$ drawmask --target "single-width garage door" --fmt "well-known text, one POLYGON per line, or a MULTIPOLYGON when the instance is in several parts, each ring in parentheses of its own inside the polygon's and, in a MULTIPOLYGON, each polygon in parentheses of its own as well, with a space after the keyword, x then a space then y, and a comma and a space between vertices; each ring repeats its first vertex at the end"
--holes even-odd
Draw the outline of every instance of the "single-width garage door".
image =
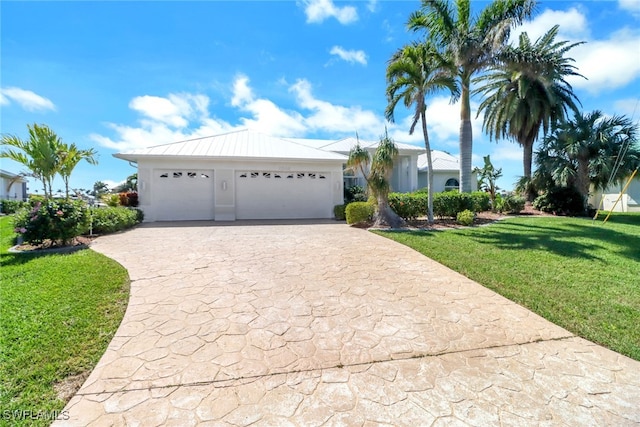
POLYGON ((162 221, 185 220, 214 220, 214 170, 200 170, 176 169, 174 170, 154 170, 153 200, 154 210, 156 214, 156 220, 162 221))
POLYGON ((332 214, 332 192, 330 174, 323 172, 286 172, 264 171, 245 171, 236 173, 236 219, 287 219, 310 218, 330 218, 332 214))

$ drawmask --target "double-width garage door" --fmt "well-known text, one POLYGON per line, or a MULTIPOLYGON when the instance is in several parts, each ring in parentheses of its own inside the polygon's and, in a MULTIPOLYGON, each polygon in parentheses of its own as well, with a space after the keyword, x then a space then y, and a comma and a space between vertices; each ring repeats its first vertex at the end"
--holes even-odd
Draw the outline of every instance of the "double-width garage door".
POLYGON ((332 216, 332 192, 330 174, 322 172, 241 171, 236 173, 236 219, 285 219, 308 218, 327 218, 332 216))
POLYGON ((214 220, 214 170, 190 170, 186 169, 180 170, 154 170, 153 201, 157 220, 214 220))

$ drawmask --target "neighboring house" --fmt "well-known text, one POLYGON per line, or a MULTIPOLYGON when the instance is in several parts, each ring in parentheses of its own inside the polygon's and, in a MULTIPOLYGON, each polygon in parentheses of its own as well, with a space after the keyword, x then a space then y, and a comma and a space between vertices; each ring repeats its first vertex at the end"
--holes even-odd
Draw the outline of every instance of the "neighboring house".
MULTIPOLYGON (((398 157, 394 163, 393 172, 391 179, 391 190, 397 192, 410 192, 419 189, 418 174, 418 167, 419 155, 426 150, 417 146, 395 142, 399 152, 398 157)), ((348 156, 350 151, 358 142, 357 138, 350 137, 336 141, 312 139, 288 139, 312 147, 341 154, 348 156)), ((366 186, 366 182, 360 172, 345 171, 344 178, 344 184, 345 188, 349 188, 355 185, 366 186)), ((367 141, 359 139, 361 147, 366 148, 372 157, 380 141, 367 141)))
POLYGON ((138 163, 138 180, 139 206, 144 212, 146 221, 181 220, 289 219, 312 218, 332 218, 334 205, 343 203, 343 166, 348 159, 344 155, 314 148, 288 139, 273 137, 248 130, 243 130, 219 135, 157 146, 113 155, 118 158, 138 163))
POLYGON ((13 200, 21 200, 23 201, 27 199, 27 180, 21 175, 15 174, 4 170, 0 170, 0 200, 10 199, 13 200))
POLYGON ((640 212, 640 171, 631 182, 621 197, 621 193, 627 183, 628 178, 619 184, 611 186, 604 191, 597 191, 592 193, 589 198, 589 204, 595 208, 599 208, 605 211, 610 211, 612 208, 614 212, 640 212), (599 204, 602 199, 602 205, 599 204), (618 199, 617 205, 615 205, 618 199))
MULTIPOLYGON (((446 152, 435 150, 431 151, 433 170, 433 180, 434 192, 439 192, 459 189, 459 173, 460 167, 458 158, 446 152)), ((418 180, 419 188, 423 188, 427 187, 428 174, 427 159, 426 153, 419 155, 417 164, 418 174, 418 180)), ((472 172, 472 191, 477 190, 477 172, 472 172)))

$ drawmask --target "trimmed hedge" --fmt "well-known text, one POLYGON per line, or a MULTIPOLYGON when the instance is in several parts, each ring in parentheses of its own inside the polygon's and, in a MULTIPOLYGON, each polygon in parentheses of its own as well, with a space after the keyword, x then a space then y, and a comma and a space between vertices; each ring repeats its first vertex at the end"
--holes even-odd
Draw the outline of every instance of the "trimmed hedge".
POLYGON ((334 216, 336 220, 342 221, 346 219, 346 215, 345 211, 347 205, 343 204, 339 205, 335 205, 333 210, 334 216))
POLYGON ((139 223, 143 220, 143 214, 141 210, 137 209, 132 209, 124 207, 95 207, 89 209, 89 216, 91 223, 91 232, 97 234, 103 234, 115 232, 130 228, 139 223))
POLYGON ((526 200, 522 196, 511 195, 502 199, 501 205, 498 209, 502 212, 513 213, 519 213, 524 209, 526 200))
POLYGON ((3 213, 9 215, 13 214, 25 207, 30 206, 28 202, 24 202, 19 200, 6 199, 0 201, 1 211, 3 213))
POLYGON ((389 204, 392 210, 402 218, 406 220, 412 220, 427 214, 428 206, 428 195, 424 193, 419 193, 389 193, 389 204))
POLYGON ((355 224, 368 221, 372 219, 374 214, 375 210, 373 205, 367 202, 354 202, 347 205, 345 211, 345 215, 347 224, 355 224))

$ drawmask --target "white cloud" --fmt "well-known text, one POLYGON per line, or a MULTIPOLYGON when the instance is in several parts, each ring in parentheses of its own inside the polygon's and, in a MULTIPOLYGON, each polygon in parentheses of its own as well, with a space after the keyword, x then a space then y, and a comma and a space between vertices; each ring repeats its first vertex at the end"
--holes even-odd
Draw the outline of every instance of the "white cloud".
POLYGON ((376 139, 383 133, 385 122, 383 118, 372 111, 366 110, 359 106, 348 106, 336 105, 313 96, 311 84, 307 80, 301 79, 290 85, 282 78, 279 83, 288 87, 288 92, 292 94, 297 106, 296 110, 285 110, 270 100, 256 95, 248 77, 244 75, 238 75, 231 84, 232 91, 229 104, 240 114, 234 124, 209 116, 208 108, 209 98, 201 94, 171 94, 166 97, 144 96, 134 98, 128 105, 141 116, 135 125, 105 123, 115 136, 110 137, 94 133, 89 137, 99 145, 122 152, 162 144, 218 134, 244 128, 248 128, 275 136, 303 137, 309 134, 323 135, 328 138, 340 138, 358 131, 362 139, 376 139))
POLYGON ((372 13, 377 11, 378 9, 378 0, 369 0, 367 4, 367 9, 372 13))
POLYGON ((358 20, 358 16, 356 8, 352 6, 337 7, 332 0, 305 0, 303 2, 308 23, 320 23, 329 18, 334 17, 342 24, 348 24, 358 20))
POLYGON ((626 99, 617 100, 614 104, 614 114, 622 114, 637 120, 640 115, 640 99, 636 98, 628 98, 626 99))
POLYGON ((311 84, 306 80, 300 79, 288 89, 294 94, 299 106, 304 109, 312 112, 311 115, 304 117, 304 123, 311 131, 320 131, 336 133, 352 133, 357 130, 362 138, 377 138, 384 128, 384 120, 371 111, 364 110, 359 106, 344 106, 336 105, 315 98, 312 94, 311 84))
POLYGON ((575 88, 583 88, 592 93, 598 93, 604 90, 609 90, 622 87, 640 77, 640 31, 624 28, 612 34, 608 39, 590 41, 586 44, 578 46, 568 53, 576 60, 575 64, 578 68, 578 72, 588 79, 572 78, 568 80, 575 88))
POLYGON ((201 95, 181 94, 170 94, 167 98, 145 95, 134 98, 129 104, 130 108, 148 118, 153 120, 170 126, 179 128, 187 126, 191 117, 202 115, 206 115, 209 99, 201 95))
POLYGON ((512 43, 517 43, 518 37, 522 32, 526 32, 531 40, 534 41, 545 34, 550 29, 555 25, 560 25, 559 29, 559 33, 556 40, 581 40, 587 38, 589 33, 587 19, 585 15, 576 8, 571 8, 566 11, 560 11, 545 9, 541 14, 536 16, 532 21, 525 23, 513 31, 510 39, 512 43))
POLYGON ((491 154, 491 159, 497 161, 503 162, 507 161, 512 162, 519 162, 521 165, 523 158, 523 151, 522 147, 518 144, 509 140, 510 141, 500 141, 500 143, 495 146, 495 148, 491 154))
POLYGON ((359 63, 363 65, 367 65, 367 57, 366 53, 362 50, 347 50, 340 46, 333 46, 330 51, 330 54, 338 56, 341 59, 350 63, 359 63))
POLYGON ((55 111, 56 107, 52 101, 35 93, 35 92, 15 87, 0 88, 0 105, 9 105, 12 101, 18 104, 25 110, 33 112, 34 111, 41 111, 50 110, 55 111))
POLYGON ((640 15, 640 1, 638 0, 619 0, 619 7, 624 10, 627 10, 631 12, 635 15, 640 15))

